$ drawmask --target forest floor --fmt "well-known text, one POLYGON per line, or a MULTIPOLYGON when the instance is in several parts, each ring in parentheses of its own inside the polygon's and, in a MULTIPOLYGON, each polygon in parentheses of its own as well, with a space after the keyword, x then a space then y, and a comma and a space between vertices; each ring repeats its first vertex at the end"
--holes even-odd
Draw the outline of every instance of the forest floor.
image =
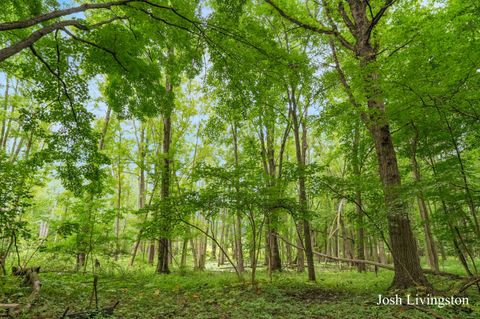
MULTIPOLYGON (((132 269, 119 266, 102 268, 98 275, 98 304, 100 308, 119 302, 114 314, 114 318, 269 318, 316 318, 320 319, 353 318, 480 318, 480 299, 475 287, 468 289, 470 305, 459 307, 422 306, 421 310, 406 306, 377 306, 378 294, 386 294, 393 275, 391 271, 370 272, 363 275, 351 270, 338 270, 338 266, 318 268, 316 284, 306 282, 305 274, 288 271, 274 274, 271 279, 266 272, 260 270, 256 287, 252 286, 246 273, 243 281, 238 280, 234 273, 214 271, 186 271, 174 270, 170 275, 155 275, 152 267, 144 266, 132 269)), ((94 308, 94 300, 91 305, 93 274, 88 274, 47 270, 40 274, 42 284, 40 296, 31 308, 18 318, 60 318, 68 306, 69 313, 94 308)), ((0 303, 21 302, 29 294, 30 288, 18 288, 21 284, 20 279, 10 276, 0 278, 0 303)), ((448 291, 457 287, 461 283, 438 278, 429 277, 437 290, 448 296, 448 291)))

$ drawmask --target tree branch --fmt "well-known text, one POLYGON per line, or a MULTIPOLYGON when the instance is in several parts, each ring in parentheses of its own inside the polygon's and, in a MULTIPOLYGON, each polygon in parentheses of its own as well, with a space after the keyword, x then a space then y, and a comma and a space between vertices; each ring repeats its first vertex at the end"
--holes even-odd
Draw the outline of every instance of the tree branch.
POLYGON ((60 21, 47 26, 34 32, 28 37, 8 47, 4 48, 0 50, 0 62, 1 62, 25 49, 26 48, 30 47, 37 41, 46 35, 56 30, 61 29, 67 26, 73 26, 78 28, 82 30, 88 30, 88 27, 82 24, 77 20, 66 20, 64 21, 60 21))
POLYGON ((367 33, 369 37, 373 29, 380 20, 385 13, 388 8, 394 4, 397 0, 386 0, 385 3, 379 11, 374 17, 368 28, 368 29, 367 33))
POLYGON ((175 27, 181 29, 190 33, 194 34, 196 33, 186 27, 172 23, 166 20, 155 15, 151 12, 142 8, 139 8, 135 6, 126 5, 129 7, 140 11, 144 13, 150 17, 155 20, 160 21, 166 24, 167 25, 175 27))
POLYGON ((59 74, 42 58, 34 48, 32 43, 30 47, 30 49, 34 56, 38 58, 44 65, 49 71, 51 73, 55 76, 62 85, 64 92, 64 93, 68 100, 74 120, 78 127, 78 120, 74 107, 73 101, 68 91, 67 85, 66 84, 59 74))
POLYGON ((110 8, 114 6, 124 5, 130 2, 144 2, 140 0, 122 0, 120 1, 111 2, 96 4, 92 4, 88 3, 75 7, 67 9, 59 10, 55 10, 47 13, 41 14, 29 19, 20 21, 8 22, 0 23, 0 31, 19 29, 27 28, 52 19, 72 14, 89 10, 96 9, 110 8))
POLYGON ((342 1, 340 1, 338 5, 338 9, 344 22, 345 23, 352 34, 355 34, 355 26, 351 19, 349 18, 347 12, 346 12, 342 1))
POLYGON ((343 46, 350 50, 353 50, 353 45, 346 40, 338 31, 331 29, 326 28, 322 26, 321 28, 302 22, 295 18, 289 15, 279 7, 271 0, 263 0, 267 3, 273 7, 282 17, 299 26, 303 28, 314 32, 319 34, 328 35, 333 35, 341 42, 343 46))
POLYGON ((124 66, 118 58, 116 52, 109 49, 101 46, 95 43, 85 39, 79 37, 70 32, 67 28, 62 28, 62 30, 75 40, 86 44, 106 52, 110 54, 115 60, 123 69, 124 71, 128 72, 127 68, 124 66))

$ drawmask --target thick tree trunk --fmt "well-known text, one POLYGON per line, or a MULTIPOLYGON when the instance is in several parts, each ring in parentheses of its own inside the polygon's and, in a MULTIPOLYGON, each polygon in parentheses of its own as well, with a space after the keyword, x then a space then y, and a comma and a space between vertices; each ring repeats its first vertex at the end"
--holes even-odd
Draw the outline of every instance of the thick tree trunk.
POLYGON ((270 270, 273 271, 281 271, 282 267, 281 262, 280 252, 278 242, 277 235, 277 231, 273 228, 272 227, 268 233, 269 237, 269 251, 270 255, 269 256, 269 260, 270 270))
MULTIPOLYGON (((405 204, 400 193, 401 181, 397 163, 397 159, 392 140, 389 126, 385 123, 386 119, 382 117, 375 119, 374 123, 369 123, 369 128, 374 140, 380 175, 383 184, 385 201, 387 211, 388 225, 390 237, 391 250, 394 260, 395 274, 391 288, 408 288, 414 286, 429 286, 421 268, 415 238, 413 234, 405 204)), ((370 109, 375 109, 383 113, 384 108, 383 103, 376 100, 370 100, 369 105, 370 109)))
MULTIPOLYGON (((346 91, 353 106, 359 110, 363 121, 370 133, 374 141, 379 169, 380 178, 382 182, 386 207, 390 239, 390 246, 394 261, 395 275, 391 288, 407 288, 421 285, 430 286, 423 273, 418 255, 417 247, 406 208, 400 193, 401 180, 391 134, 385 112, 383 93, 380 87, 378 69, 375 65, 376 56, 378 52, 378 42, 374 47, 370 42, 372 38, 372 32, 378 21, 389 7, 388 3, 382 8, 377 20, 371 22, 368 17, 368 1, 348 1, 352 16, 343 15, 343 20, 347 23, 354 40, 354 44, 349 43, 343 38, 336 36, 345 48, 352 51, 359 62, 362 76, 364 94, 367 102, 368 112, 363 112, 355 98, 352 91, 340 66, 333 43, 331 41, 332 53, 340 79, 346 91)), ((335 28, 334 23, 326 2, 324 0, 325 11, 331 25, 335 28)))

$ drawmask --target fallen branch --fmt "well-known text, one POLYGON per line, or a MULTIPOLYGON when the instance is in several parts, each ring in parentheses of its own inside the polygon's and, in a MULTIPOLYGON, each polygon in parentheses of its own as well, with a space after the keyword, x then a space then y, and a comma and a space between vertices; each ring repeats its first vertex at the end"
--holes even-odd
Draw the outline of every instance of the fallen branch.
MULTIPOLYGON (((313 251, 313 254, 329 259, 343 262, 354 263, 361 263, 374 266, 385 269, 393 271, 395 270, 393 266, 373 261, 356 259, 352 259, 339 257, 330 256, 319 252, 313 251)), ((465 279, 470 277, 461 276, 456 274, 445 272, 436 272, 430 269, 422 269, 424 273, 435 275, 448 277, 458 279, 465 279)), ((274 235, 283 241, 287 244, 296 248, 304 250, 304 248, 288 241, 279 235, 274 235)))
POLYGON ((480 283, 480 277, 477 278, 473 280, 472 280, 464 285, 461 289, 459 289, 458 293, 462 293, 463 292, 471 286, 475 284, 476 284, 480 283))

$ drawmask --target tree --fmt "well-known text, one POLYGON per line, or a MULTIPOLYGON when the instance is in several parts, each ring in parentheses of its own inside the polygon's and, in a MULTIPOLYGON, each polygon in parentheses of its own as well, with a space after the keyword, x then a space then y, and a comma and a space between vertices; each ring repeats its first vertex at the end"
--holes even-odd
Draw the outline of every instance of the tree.
MULTIPOLYGON (((303 22, 288 14, 276 4, 270 0, 264 0, 283 17, 293 23, 303 28, 324 36, 332 36, 348 52, 352 54, 358 63, 358 68, 361 86, 361 100, 366 102, 367 106, 366 110, 356 101, 352 89, 343 73, 338 57, 335 58, 340 78, 351 99, 351 104, 358 109, 362 120, 366 126, 374 140, 378 163, 380 179, 382 180, 386 207, 388 214, 390 240, 395 267, 395 277, 391 287, 400 288, 422 285, 429 285, 421 269, 415 240, 404 201, 401 195, 401 178, 397 162, 397 156, 394 148, 388 120, 385 114, 385 102, 382 90, 379 82, 380 74, 376 60, 379 52, 379 46, 371 41, 378 41, 374 34, 375 30, 382 18, 395 1, 387 1, 377 9, 376 13, 368 17, 373 10, 367 1, 348 1, 349 15, 346 11, 342 1, 338 7, 338 15, 348 31, 348 35, 353 39, 353 43, 343 36, 342 29, 338 29, 330 6, 324 0, 322 8, 325 14, 325 19, 330 26, 326 27, 317 21, 315 25, 303 22)), ((332 47, 332 53, 336 55, 335 43, 332 47)))

